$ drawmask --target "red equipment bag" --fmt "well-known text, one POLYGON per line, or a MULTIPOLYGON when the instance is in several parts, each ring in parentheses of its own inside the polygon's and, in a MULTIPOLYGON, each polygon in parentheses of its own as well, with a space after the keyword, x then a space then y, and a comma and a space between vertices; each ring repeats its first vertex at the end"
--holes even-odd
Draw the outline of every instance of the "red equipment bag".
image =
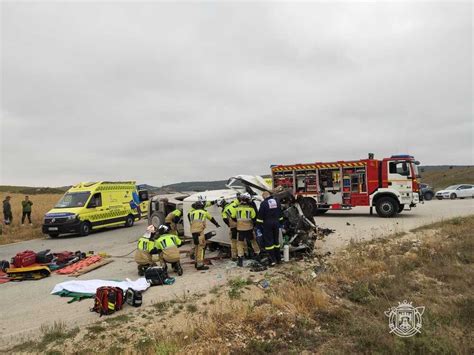
POLYGON ((31 266, 29 265, 35 264, 36 260, 36 255, 35 251, 27 250, 22 252, 15 254, 17 255, 13 258, 12 259, 12 264, 17 268, 31 266))
POLYGON ((94 302, 94 306, 91 310, 92 313, 94 311, 100 314, 100 316, 105 315, 109 315, 121 309, 123 304, 124 297, 124 293, 122 289, 118 287, 105 286, 97 288, 94 302))
POLYGON ((70 260, 75 257, 74 253, 69 251, 62 251, 64 252, 54 253, 53 254, 53 255, 56 259, 56 263, 59 264, 64 264, 68 262, 70 260))

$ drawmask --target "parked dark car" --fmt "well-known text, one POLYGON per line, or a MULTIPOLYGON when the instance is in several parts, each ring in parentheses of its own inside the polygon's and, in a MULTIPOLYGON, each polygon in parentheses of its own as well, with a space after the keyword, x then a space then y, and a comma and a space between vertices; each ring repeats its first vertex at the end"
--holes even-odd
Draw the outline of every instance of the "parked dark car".
POLYGON ((420 185, 420 189, 423 199, 427 201, 432 200, 435 194, 433 188, 430 186, 426 184, 421 183, 420 185))

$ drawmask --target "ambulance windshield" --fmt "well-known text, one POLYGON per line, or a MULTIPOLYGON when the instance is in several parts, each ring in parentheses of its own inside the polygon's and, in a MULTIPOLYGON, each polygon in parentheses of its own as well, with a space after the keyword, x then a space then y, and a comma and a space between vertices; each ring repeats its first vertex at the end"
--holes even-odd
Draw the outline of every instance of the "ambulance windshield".
POLYGON ((90 194, 90 192, 73 192, 69 193, 68 191, 61 199, 55 207, 56 208, 67 208, 84 207, 86 204, 89 198, 90 194))

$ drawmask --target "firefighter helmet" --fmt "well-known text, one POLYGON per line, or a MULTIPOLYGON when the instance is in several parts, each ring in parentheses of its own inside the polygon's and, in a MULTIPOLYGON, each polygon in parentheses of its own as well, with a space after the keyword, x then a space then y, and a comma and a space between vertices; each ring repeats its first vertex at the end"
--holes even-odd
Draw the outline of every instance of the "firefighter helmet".
POLYGON ((168 232, 169 231, 169 227, 165 225, 160 225, 158 228, 158 235, 160 235, 160 236, 168 232))

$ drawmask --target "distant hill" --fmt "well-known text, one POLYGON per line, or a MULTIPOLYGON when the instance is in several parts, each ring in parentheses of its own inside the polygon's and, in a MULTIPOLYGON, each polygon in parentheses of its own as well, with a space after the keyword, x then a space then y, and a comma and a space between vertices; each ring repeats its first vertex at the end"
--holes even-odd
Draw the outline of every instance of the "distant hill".
POLYGON ((474 166, 421 166, 420 169, 421 181, 432 186, 436 190, 442 189, 450 185, 465 183, 468 184, 474 184, 474 166))
MULTIPOLYGON (((474 166, 452 166, 444 165, 442 166, 420 166, 421 181, 430 185, 436 189, 441 189, 450 185, 462 183, 474 184, 474 166)), ((194 191, 199 192, 207 190, 226 189, 227 180, 217 180, 213 181, 196 181, 175 183, 159 187, 147 184, 141 184, 153 194, 187 191, 194 191)), ((32 195, 39 194, 57 193, 61 194, 68 190, 71 186, 57 187, 36 187, 0 185, 0 192, 13 192, 32 195)))
POLYGON ((20 186, 0 185, 0 192, 5 192, 18 193, 27 195, 44 194, 62 194, 67 191, 70 187, 69 186, 63 187, 36 187, 20 186))
POLYGON ((204 181, 184 182, 167 185, 162 187, 161 190, 170 191, 194 191, 199 192, 208 190, 225 189, 226 187, 227 180, 218 180, 216 181, 204 181))

